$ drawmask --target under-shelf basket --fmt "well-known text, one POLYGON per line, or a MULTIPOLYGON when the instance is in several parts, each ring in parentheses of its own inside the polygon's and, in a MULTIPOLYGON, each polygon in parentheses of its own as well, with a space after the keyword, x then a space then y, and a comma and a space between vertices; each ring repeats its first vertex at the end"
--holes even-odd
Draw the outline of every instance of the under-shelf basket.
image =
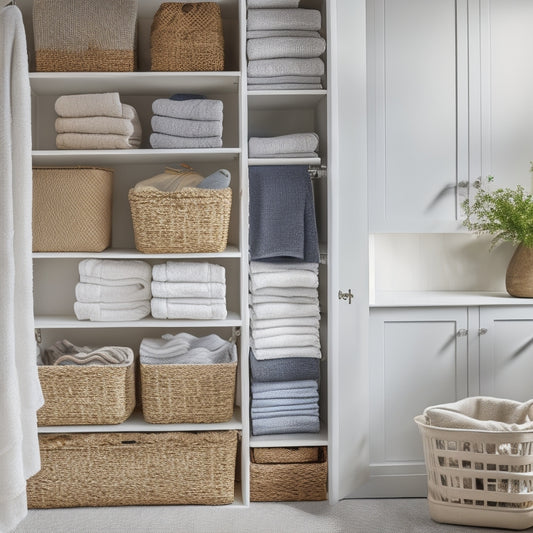
POLYGON ((39 435, 41 458, 41 471, 27 481, 28 508, 86 507, 101 506, 186 504, 220 505, 233 503, 234 497, 234 482, 238 431, 225 431, 149 433, 91 433, 39 435))
POLYGON ((414 418, 422 436, 428 481, 428 502, 431 518, 438 522, 507 529, 525 529, 533 526, 533 431, 490 431, 444 428, 426 425, 424 415, 414 418))
POLYGON ((144 253, 217 253, 226 250, 232 198, 232 188, 216 189, 187 188, 173 192, 164 192, 145 188, 133 189, 128 194, 133 224, 136 249, 144 253))

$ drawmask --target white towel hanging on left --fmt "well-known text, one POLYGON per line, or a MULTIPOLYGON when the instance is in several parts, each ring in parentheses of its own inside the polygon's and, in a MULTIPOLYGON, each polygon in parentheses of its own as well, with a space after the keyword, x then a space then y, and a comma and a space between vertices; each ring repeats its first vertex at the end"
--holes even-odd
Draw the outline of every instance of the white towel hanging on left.
POLYGON ((21 13, 18 7, 10 5, 0 9, 0 275, 0 494, 0 532, 11 531, 27 515, 26 480, 40 469, 36 412, 43 402, 37 371, 35 351, 32 285, 32 244, 31 225, 32 203, 31 120, 31 101, 25 31, 21 13))

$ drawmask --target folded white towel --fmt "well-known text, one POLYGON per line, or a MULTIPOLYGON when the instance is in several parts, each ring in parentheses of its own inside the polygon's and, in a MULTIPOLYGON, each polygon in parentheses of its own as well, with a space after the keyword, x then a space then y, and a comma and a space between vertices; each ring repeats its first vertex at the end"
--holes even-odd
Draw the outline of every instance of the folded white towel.
POLYGON ((124 302, 147 301, 151 298, 150 284, 146 282, 137 283, 129 285, 120 285, 114 286, 84 283, 80 282, 75 286, 75 293, 77 301, 88 303, 117 303, 124 302))
POLYGON ((250 261, 250 272, 253 274, 257 273, 278 272, 283 272, 289 270, 308 270, 317 274, 318 274, 319 263, 295 262, 280 263, 261 261, 250 261))
POLYGON ((166 282, 152 281, 151 286, 152 295, 155 297, 168 298, 184 298, 188 297, 203 298, 212 298, 221 299, 225 298, 226 292, 226 286, 224 283, 202 282, 166 282))
POLYGON ((254 306, 258 304, 265 303, 283 303, 306 304, 314 304, 318 306, 319 302, 318 298, 316 295, 312 297, 303 296, 299 296, 293 295, 294 296, 286 295, 282 296, 276 295, 265 295, 249 294, 249 301, 250 305, 254 306))
POLYGON ((276 296, 286 296, 290 295, 295 296, 302 296, 310 298, 318 298, 318 292, 317 288, 295 287, 265 287, 260 289, 251 288, 251 294, 256 295, 260 295, 267 296, 265 295, 276 296))
POLYGON ((287 334, 276 336, 267 336, 260 338, 253 337, 251 343, 252 347, 254 351, 268 348, 299 347, 320 347, 320 339, 317 331, 313 334, 305 335, 301 334, 293 335, 287 334))
POLYGON ((247 26, 247 30, 305 30, 318 31, 321 27, 321 12, 318 10, 299 8, 289 8, 285 9, 248 9, 247 26))
POLYGON ((252 338, 256 340, 268 337, 274 337, 286 335, 297 336, 318 335, 318 328, 315 326, 288 326, 284 327, 264 328, 259 329, 255 328, 251 331, 252 338))
POLYGON ((81 282, 112 286, 129 285, 139 283, 146 284, 150 284, 151 278, 152 268, 150 264, 144 261, 136 260, 84 259, 80 262, 78 266, 81 282))
POLYGON ((279 303, 261 303, 253 306, 251 313, 252 318, 257 319, 269 319, 297 317, 319 317, 319 307, 315 304, 301 304, 279 303))
POLYGON ((74 311, 78 320, 103 321, 133 321, 142 319, 150 314, 150 305, 149 301, 143 302, 115 303, 88 303, 75 301, 74 306, 74 311))
POLYGON ((204 305, 196 303, 183 303, 182 299, 152 298, 151 305, 152 317, 160 319, 224 319, 227 315, 227 311, 225 301, 221 301, 221 303, 213 303, 210 305, 204 305))
POLYGON ((254 85, 281 84, 290 84, 294 83, 307 84, 321 84, 321 77, 317 76, 306 76, 286 75, 288 76, 264 77, 260 77, 248 78, 248 85, 254 85))
POLYGON ((152 269, 152 277, 154 281, 189 282, 206 282, 221 283, 225 284, 225 268, 219 265, 205 262, 201 263, 196 262, 176 261, 167 261, 166 263, 154 265, 152 269))
POLYGON ((186 164, 181 164, 180 168, 176 169, 168 167, 161 173, 155 175, 136 183, 134 188, 137 189, 149 187, 164 192, 173 192, 182 190, 184 188, 197 186, 203 181, 204 177, 186 164))
POLYGON ((250 288, 253 293, 259 289, 264 289, 273 287, 282 288, 291 288, 296 287, 316 289, 318 286, 318 275, 309 270, 286 270, 288 271, 251 273, 250 278, 250 288))
MULTIPOLYGON (((260 84, 255 85, 251 83, 247 86, 249 91, 257 91, 280 90, 319 90, 323 88, 322 83, 282 83, 260 84)), ((313 154, 312 156, 306 156, 302 155, 299 157, 317 157, 313 154)), ((283 157, 281 154, 276 155, 278 158, 283 157)), ((249 77, 248 80, 254 79, 249 77)))
POLYGON ((66 95, 58 97, 55 103, 55 110, 58 115, 62 117, 82 117, 101 116, 116 117, 120 118, 124 115, 118 91, 110 93, 83 94, 73 95, 66 95))
POLYGON ((103 150, 126 149, 135 149, 139 148, 141 141, 140 134, 125 135, 107 134, 83 133, 59 133, 56 137, 56 146, 58 149, 75 150, 103 150))
POLYGON ((325 39, 321 37, 270 37, 264 38, 251 39, 247 41, 247 56, 249 60, 280 58, 309 58, 318 57, 325 51, 326 45, 325 39))
POLYGON ((313 132, 307 133, 298 133, 272 137, 250 137, 248 144, 250 157, 262 157, 265 155, 270 155, 292 153, 298 154, 316 152, 319 142, 319 138, 317 134, 313 132))
POLYGON ((265 349, 254 349, 254 355, 257 360, 277 359, 284 358, 298 357, 321 358, 320 347, 310 346, 300 347, 296 346, 294 347, 264 348, 265 349))
POLYGON ((273 319, 258 319, 252 315, 251 320, 251 327, 256 331, 260 329, 265 329, 287 327, 311 327, 318 328, 320 323, 320 317, 312 316, 314 317, 288 317, 273 319))

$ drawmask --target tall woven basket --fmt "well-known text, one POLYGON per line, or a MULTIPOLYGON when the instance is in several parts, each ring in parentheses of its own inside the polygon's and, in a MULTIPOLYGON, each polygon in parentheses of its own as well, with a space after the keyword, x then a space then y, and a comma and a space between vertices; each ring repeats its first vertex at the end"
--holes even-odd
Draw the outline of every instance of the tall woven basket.
POLYGON ((220 6, 214 2, 178 3, 174 2, 162 3, 154 17, 151 29, 151 71, 224 71, 224 42, 220 6))
POLYGON ((39 439, 41 458, 41 471, 27 481, 28 508, 34 508, 139 505, 190 504, 219 505, 232 503, 234 499, 234 484, 238 431, 213 431, 207 432, 132 433, 40 434, 39 439))
POLYGON ((133 224, 136 249, 144 253, 200 253, 223 252, 227 245, 232 196, 231 188, 214 190, 210 189, 188 188, 173 192, 164 192, 146 188, 132 189, 128 194, 133 224))
POLYGON ((33 28, 35 45, 36 71, 108 71, 115 72, 136 70, 136 44, 137 0, 33 0, 33 28))

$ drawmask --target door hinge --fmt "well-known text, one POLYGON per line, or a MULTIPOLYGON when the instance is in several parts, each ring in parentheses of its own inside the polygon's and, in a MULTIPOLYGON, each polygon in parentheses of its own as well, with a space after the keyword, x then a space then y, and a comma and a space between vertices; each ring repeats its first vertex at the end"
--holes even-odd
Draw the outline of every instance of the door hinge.
POLYGON ((354 299, 354 296, 351 291, 351 289, 349 289, 348 292, 342 292, 340 289, 338 292, 338 299, 341 300, 348 300, 348 302, 350 305, 353 297, 354 299))

